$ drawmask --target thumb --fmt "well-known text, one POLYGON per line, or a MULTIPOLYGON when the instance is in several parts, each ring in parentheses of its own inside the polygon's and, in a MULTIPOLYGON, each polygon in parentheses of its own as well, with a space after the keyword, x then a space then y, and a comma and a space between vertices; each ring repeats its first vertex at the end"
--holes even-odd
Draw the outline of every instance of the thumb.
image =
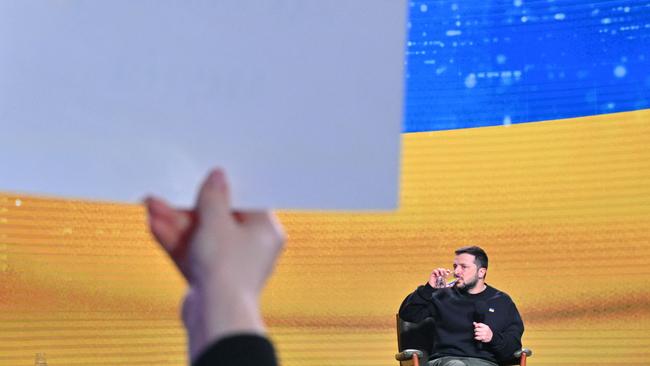
POLYGON ((203 183, 198 196, 197 203, 197 213, 201 223, 209 222, 211 224, 219 224, 232 219, 231 212, 229 190, 226 181, 225 174, 220 169, 214 169, 208 176, 203 183))

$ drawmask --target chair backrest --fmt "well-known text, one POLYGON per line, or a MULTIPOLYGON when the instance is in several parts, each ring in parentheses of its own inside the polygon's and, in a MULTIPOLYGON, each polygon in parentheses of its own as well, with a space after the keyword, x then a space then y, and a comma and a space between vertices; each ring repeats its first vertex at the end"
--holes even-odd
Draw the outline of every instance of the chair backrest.
POLYGON ((398 351, 400 352, 406 349, 417 349, 423 351, 425 354, 425 361, 431 353, 434 343, 434 323, 432 318, 428 318, 419 323, 413 323, 402 320, 397 314, 396 316, 396 325, 397 333, 398 351))

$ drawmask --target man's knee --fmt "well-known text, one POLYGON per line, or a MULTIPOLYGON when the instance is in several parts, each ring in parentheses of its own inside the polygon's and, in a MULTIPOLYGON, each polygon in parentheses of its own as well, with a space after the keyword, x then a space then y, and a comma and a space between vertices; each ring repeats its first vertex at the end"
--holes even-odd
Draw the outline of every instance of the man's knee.
POLYGON ((450 360, 445 363, 444 363, 440 366, 468 366, 466 363, 460 360, 450 360))
POLYGON ((429 362, 427 366, 468 366, 466 363, 460 360, 451 358, 444 357, 429 362))

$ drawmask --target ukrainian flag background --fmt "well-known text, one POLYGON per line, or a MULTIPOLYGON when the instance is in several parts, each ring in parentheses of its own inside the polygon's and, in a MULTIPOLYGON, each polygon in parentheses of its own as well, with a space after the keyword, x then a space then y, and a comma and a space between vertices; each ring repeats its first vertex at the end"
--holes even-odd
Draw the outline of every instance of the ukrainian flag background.
MULTIPOLYGON (((454 248, 470 244, 485 247, 490 257, 488 283, 509 293, 517 304, 526 325, 524 344, 535 351, 530 365, 650 365, 650 41, 650 1, 567 1, 518 0, 479 2, 412 1, 409 31, 407 101, 399 212, 383 214, 279 213, 289 235, 288 245, 263 298, 264 314, 284 365, 397 365, 394 315, 403 298, 426 279, 432 268, 451 265, 454 248)), ((47 199, 0 194, 0 365, 177 365, 186 363, 184 333, 178 318, 178 300, 184 292, 184 282, 147 233, 142 207, 47 199)))

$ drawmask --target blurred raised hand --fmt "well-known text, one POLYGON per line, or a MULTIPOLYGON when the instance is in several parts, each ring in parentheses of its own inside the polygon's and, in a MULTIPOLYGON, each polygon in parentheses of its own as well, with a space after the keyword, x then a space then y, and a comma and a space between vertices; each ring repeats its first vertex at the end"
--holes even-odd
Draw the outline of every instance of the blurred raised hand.
POLYGON ((150 197, 145 202, 149 215, 149 224, 151 232, 187 280, 190 287, 183 306, 183 320, 188 331, 190 354, 193 361, 207 346, 226 336, 236 334, 264 334, 265 330, 259 310, 259 296, 274 267, 276 260, 284 245, 285 237, 281 225, 270 212, 234 212, 231 207, 229 188, 224 173, 219 170, 213 170, 201 186, 195 209, 183 210, 172 208, 161 199, 150 197))

